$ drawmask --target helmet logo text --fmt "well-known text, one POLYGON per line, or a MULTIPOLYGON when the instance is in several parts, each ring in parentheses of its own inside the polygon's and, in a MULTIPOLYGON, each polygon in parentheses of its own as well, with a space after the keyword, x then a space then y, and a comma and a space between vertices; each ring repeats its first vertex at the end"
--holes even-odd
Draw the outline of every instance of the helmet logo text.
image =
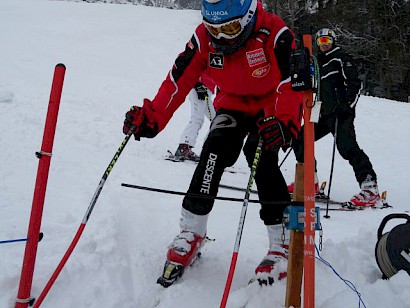
POLYGON ((205 12, 205 16, 209 19, 213 21, 217 21, 222 19, 223 16, 227 16, 228 14, 228 12, 226 11, 210 11, 206 10, 205 12))

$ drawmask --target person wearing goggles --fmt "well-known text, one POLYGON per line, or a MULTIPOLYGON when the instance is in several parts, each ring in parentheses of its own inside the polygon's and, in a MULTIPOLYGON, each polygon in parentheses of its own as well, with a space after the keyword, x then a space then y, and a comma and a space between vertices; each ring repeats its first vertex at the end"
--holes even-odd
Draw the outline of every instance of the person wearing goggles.
MULTIPOLYGON (((319 50, 317 56, 320 74, 319 90, 320 96, 318 99, 322 102, 321 107, 319 120, 315 127, 315 139, 318 140, 330 133, 336 138, 336 146, 341 156, 352 166, 356 179, 359 184, 361 191, 350 199, 349 204, 353 207, 362 207, 382 206, 383 202, 379 194, 377 181, 377 177, 369 158, 357 143, 354 123, 356 108, 362 86, 358 76, 358 70, 351 56, 346 53, 341 47, 336 44, 336 34, 332 29, 326 28, 322 28, 316 34, 315 41, 319 50)), ((298 162, 304 162, 303 127, 296 142, 293 143, 293 147, 296 158, 298 162)))
MULTIPOLYGON (((214 38, 219 39, 224 38, 228 40, 236 39, 240 34, 244 31, 248 25, 251 27, 255 12, 256 12, 257 1, 248 1, 250 5, 249 5, 248 9, 246 6, 238 6, 241 4, 237 2, 233 2, 233 6, 237 5, 239 9, 231 10, 230 14, 223 17, 214 14, 215 9, 211 11, 207 8, 207 4, 202 6, 203 22, 208 31, 214 38), (246 10, 246 14, 242 14, 245 12, 246 10)), ((220 5, 210 1, 211 5, 220 5)), ((222 5, 224 5, 223 2, 218 2, 222 5)))
POLYGON ((333 42, 333 39, 331 37, 327 36, 322 36, 317 38, 317 43, 318 47, 326 46, 330 46, 333 42))
POLYGON ((207 223, 225 168, 233 166, 242 150, 251 168, 255 157, 260 157, 255 179, 261 203, 260 217, 266 227, 269 239, 267 253, 256 268, 254 280, 264 284, 275 282, 286 276, 289 237, 288 230, 283 231, 282 222, 284 210, 291 201, 285 180, 278 166, 278 151, 290 146, 300 130, 303 93, 292 91, 290 76, 290 58, 292 50, 296 47, 293 33, 279 16, 265 11, 261 3, 256 0, 202 0, 201 12, 203 19, 186 45, 184 51, 180 53, 153 100, 145 99, 142 107, 134 106, 126 114, 123 129, 123 133, 133 133, 136 138, 152 138, 162 131, 200 77, 204 73, 214 81, 217 88, 213 102, 216 112, 205 141, 187 193, 183 200, 180 221, 180 232, 169 246, 163 274, 157 282, 165 287, 172 285, 183 273, 184 269, 195 261, 204 242, 207 232, 207 223), (255 154, 258 147, 261 151, 260 156, 255 154))
POLYGON ((257 5, 257 0, 234 1, 228 6, 225 1, 213 0, 205 0, 203 2, 202 9, 203 23, 210 36, 211 41, 214 48, 219 51, 229 54, 233 53, 241 47, 251 34, 255 24, 257 5))

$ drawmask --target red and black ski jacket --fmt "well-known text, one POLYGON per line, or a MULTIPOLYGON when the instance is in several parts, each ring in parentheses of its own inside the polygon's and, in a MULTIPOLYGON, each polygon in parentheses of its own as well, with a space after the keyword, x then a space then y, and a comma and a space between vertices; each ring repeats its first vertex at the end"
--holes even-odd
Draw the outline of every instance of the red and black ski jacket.
POLYGON ((183 103, 188 93, 193 87, 203 72, 213 80, 219 89, 213 103, 216 109, 222 109, 240 111, 251 116, 255 115, 263 109, 265 116, 274 116, 287 126, 291 133, 296 136, 301 126, 302 108, 302 93, 291 90, 289 66, 289 59, 291 51, 295 46, 293 34, 280 17, 265 11, 260 3, 258 3, 255 26, 250 37, 240 49, 232 54, 223 54, 215 50, 212 46, 210 36, 202 23, 198 26, 183 52, 179 54, 172 68, 160 88, 152 103, 156 116, 159 132, 163 129, 179 106, 183 103))

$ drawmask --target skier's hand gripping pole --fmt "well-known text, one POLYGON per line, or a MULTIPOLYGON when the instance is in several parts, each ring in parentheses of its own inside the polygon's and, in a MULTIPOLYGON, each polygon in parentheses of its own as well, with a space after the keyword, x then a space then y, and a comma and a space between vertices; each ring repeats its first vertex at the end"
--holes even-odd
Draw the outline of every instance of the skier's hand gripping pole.
POLYGON ((154 111, 152 103, 149 99, 144 99, 144 103, 142 107, 136 106, 132 106, 125 116, 123 131, 124 134, 128 134, 131 128, 134 127, 133 132, 135 139, 138 140, 142 137, 151 138, 155 137, 159 133, 158 117, 156 112, 154 111))

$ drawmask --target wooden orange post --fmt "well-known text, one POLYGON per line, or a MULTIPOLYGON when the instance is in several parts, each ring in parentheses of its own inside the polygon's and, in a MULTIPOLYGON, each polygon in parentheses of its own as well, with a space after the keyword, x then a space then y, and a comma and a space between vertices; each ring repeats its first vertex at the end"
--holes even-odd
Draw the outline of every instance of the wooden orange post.
MULTIPOLYGON (((291 230, 290 234, 289 255, 288 259, 287 280, 286 289, 285 306, 286 308, 293 307, 297 308, 301 307, 301 295, 303 271, 303 266, 304 232, 300 231, 291 230)), ((303 163, 296 163, 295 182, 293 194, 293 201, 299 202, 303 202, 304 196, 304 168, 303 163)))
MULTIPOLYGON (((314 177, 315 168, 314 155, 314 123, 310 121, 311 112, 311 108, 313 105, 313 95, 312 90, 304 91, 304 145, 304 192, 305 196, 304 200, 305 208, 304 248, 304 296, 303 298, 304 308, 314 308, 315 302, 315 220, 316 216, 315 211, 315 200, 314 177)), ((303 40, 304 46, 308 48, 311 55, 312 53, 312 38, 310 32, 307 34, 303 34, 303 40)))

